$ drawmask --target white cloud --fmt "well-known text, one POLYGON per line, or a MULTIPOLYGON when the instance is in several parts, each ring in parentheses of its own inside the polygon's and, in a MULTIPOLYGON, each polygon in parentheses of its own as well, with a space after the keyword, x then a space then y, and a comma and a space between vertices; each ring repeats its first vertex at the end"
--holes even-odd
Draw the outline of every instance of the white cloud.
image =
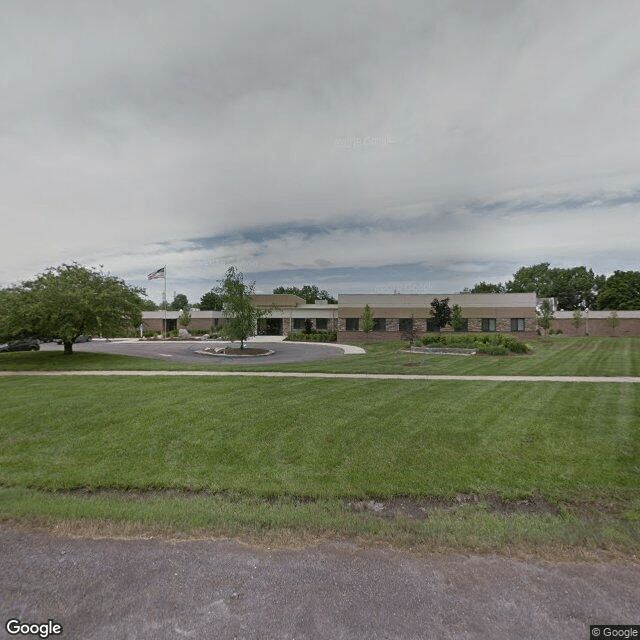
POLYGON ((126 274, 150 271, 159 259, 187 277, 218 278, 228 262, 258 273, 280 268, 365 267, 427 261, 435 267, 453 263, 458 274, 474 263, 479 280, 488 261, 586 261, 638 269, 637 203, 611 205, 616 195, 638 190, 640 127, 637 121, 640 5, 635 0, 547 2, 498 0, 475 3, 369 2, 366 11, 353 2, 247 1, 217 5, 199 0, 130 3, 118 0, 100 5, 26 0, 0 7, 0 183, 3 250, 0 283, 8 283, 60 262, 78 259, 126 274), (193 240, 275 227, 281 231, 262 243, 224 241, 212 250, 193 240), (328 227, 326 234, 283 233, 286 225, 328 227), (525 212, 516 203, 531 203, 525 212))

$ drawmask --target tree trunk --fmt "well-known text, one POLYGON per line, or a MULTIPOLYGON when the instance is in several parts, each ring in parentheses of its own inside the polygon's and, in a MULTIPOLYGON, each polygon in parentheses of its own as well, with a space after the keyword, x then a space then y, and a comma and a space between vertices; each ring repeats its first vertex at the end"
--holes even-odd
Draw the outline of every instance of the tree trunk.
POLYGON ((69 355, 73 354, 73 342, 69 341, 66 341, 62 344, 64 344, 64 353, 65 355, 69 355))

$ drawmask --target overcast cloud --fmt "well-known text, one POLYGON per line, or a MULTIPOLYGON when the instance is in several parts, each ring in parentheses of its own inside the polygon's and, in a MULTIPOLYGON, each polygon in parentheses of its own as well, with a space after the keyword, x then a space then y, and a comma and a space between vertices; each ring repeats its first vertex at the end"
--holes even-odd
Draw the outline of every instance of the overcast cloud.
POLYGON ((266 292, 280 284, 315 283, 335 294, 360 291, 454 292, 481 280, 504 281, 520 266, 548 260, 555 266, 585 265, 600 273, 640 268, 640 3, 636 0, 351 1, 243 0, 233 2, 140 0, 7 0, 0 4, 0 203, 2 245, 0 287, 66 261, 100 266, 132 283, 147 287, 150 297, 160 302, 162 281, 146 282, 146 274, 167 264, 169 296, 184 291, 194 303, 234 264, 266 292))

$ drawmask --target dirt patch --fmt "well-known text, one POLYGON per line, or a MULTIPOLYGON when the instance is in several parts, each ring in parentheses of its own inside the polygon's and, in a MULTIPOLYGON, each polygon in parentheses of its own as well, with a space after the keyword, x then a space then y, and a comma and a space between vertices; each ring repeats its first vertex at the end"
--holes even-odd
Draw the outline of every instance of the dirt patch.
POLYGON ((516 513, 522 513, 559 516, 559 509, 538 495, 516 500, 505 500, 496 493, 489 494, 485 496, 459 493, 452 499, 433 497, 425 499, 417 499, 398 497, 387 501, 381 500, 355 501, 346 503, 347 508, 354 512, 372 512, 388 519, 399 517, 405 517, 410 519, 421 520, 429 517, 429 511, 440 510, 450 511, 465 505, 484 505, 490 513, 501 515, 508 515, 516 513))

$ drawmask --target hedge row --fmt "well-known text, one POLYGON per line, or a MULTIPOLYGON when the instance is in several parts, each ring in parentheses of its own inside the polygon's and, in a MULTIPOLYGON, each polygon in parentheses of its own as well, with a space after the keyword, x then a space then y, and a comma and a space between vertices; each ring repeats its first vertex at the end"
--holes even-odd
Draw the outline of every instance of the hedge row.
POLYGON ((288 341, 304 341, 327 342, 337 342, 337 331, 313 331, 309 333, 300 332, 291 333, 284 339, 288 341))
POLYGON ((498 333, 466 333, 462 335, 458 334, 436 334, 424 336, 421 340, 422 344, 426 346, 439 346, 469 348, 475 349, 481 353, 486 353, 492 355, 504 355, 509 351, 515 353, 528 353, 528 348, 526 344, 509 335, 498 333))

